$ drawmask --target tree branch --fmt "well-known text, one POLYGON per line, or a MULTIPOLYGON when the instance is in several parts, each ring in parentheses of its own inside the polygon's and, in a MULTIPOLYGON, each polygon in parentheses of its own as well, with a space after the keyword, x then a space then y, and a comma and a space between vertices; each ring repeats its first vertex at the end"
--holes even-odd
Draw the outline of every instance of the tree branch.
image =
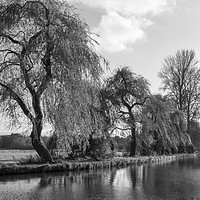
POLYGON ((13 99, 17 101, 18 104, 22 110, 25 115, 33 122, 34 117, 32 115, 27 107, 23 101, 16 92, 14 92, 12 88, 11 88, 7 85, 1 82, 0 81, 0 86, 1 86, 7 90, 13 98, 13 99))
POLYGON ((111 134, 117 129, 123 131, 127 131, 132 129, 130 128, 124 128, 116 127, 109 133, 111 134))
POLYGON ((131 106, 126 102, 122 96, 121 95, 121 99, 123 106, 124 104, 125 108, 126 106, 130 113, 131 111, 131 106))
MULTIPOLYGON (((19 53, 16 52, 9 49, 2 49, 4 50, 0 50, 0 53, 7 52, 6 56, 11 53, 12 54, 16 55, 19 59, 20 56, 19 53)), ((4 57, 5 57, 5 56, 4 55, 4 57)))
POLYGON ((35 42, 38 37, 43 33, 43 30, 41 30, 36 33, 31 37, 30 38, 27 44, 26 45, 26 50, 25 48, 26 53, 28 52, 26 51, 31 52, 32 49, 31 49, 34 44, 35 46, 35 42))
POLYGON ((134 103, 131 107, 131 109, 136 106, 139 105, 139 106, 143 106, 147 99, 151 97, 145 97, 143 101, 142 102, 138 102, 134 103))
POLYGON ((43 62, 46 73, 45 77, 43 78, 42 82, 39 87, 37 93, 40 97, 46 88, 47 88, 48 84, 52 78, 51 65, 51 52, 52 52, 54 48, 53 41, 52 42, 49 33, 49 27, 50 23, 49 16, 49 12, 47 8, 46 13, 46 26, 45 33, 46 45, 46 49, 44 57, 42 58, 42 62, 43 62))
POLYGON ((43 2, 39 1, 29 1, 25 3, 22 7, 22 9, 28 5, 29 4, 38 4, 42 6, 47 13, 48 9, 43 2))
MULTIPOLYGON (((29 76, 28 72, 30 69, 28 71, 24 65, 24 59, 25 55, 28 56, 29 61, 30 59, 31 58, 27 55, 25 54, 29 53, 30 50, 31 52, 31 48, 34 43, 35 40, 42 34, 42 30, 41 30, 35 34, 31 37, 30 38, 27 44, 23 46, 23 48, 21 52, 20 60, 21 62, 20 64, 21 68, 25 81, 25 83, 30 92, 32 96, 35 96, 36 94, 36 92, 33 86, 31 85, 29 76)), ((31 63, 32 65, 32 62, 31 63)))
POLYGON ((3 34, 0 34, 0 37, 3 37, 10 40, 12 43, 21 45, 23 48, 24 44, 23 43, 13 38, 9 35, 5 34, 1 33, 3 34))
POLYGON ((131 112, 120 111, 118 112, 122 114, 122 115, 126 114, 129 115, 130 113, 131 112))
POLYGON ((0 73, 4 71, 4 70, 10 66, 16 65, 15 66, 20 64, 16 63, 12 63, 6 64, 6 62, 5 62, 1 64, 0 63, 0 67, 3 65, 5 65, 5 66, 1 68, 0 69, 0 73))

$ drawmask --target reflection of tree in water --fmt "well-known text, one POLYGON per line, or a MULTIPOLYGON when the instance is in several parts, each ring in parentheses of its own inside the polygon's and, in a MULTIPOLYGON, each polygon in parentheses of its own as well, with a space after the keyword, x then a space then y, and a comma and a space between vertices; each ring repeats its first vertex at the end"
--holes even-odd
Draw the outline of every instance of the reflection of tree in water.
POLYGON ((181 169, 188 168, 186 169, 191 168, 195 168, 193 169, 198 168, 199 168, 200 163, 200 159, 189 158, 187 159, 186 158, 178 160, 178 167, 181 169))
POLYGON ((111 186, 113 185, 116 175, 116 171, 118 170, 115 169, 113 170, 112 170, 110 174, 110 178, 109 182, 111 186))
POLYGON ((146 173, 147 173, 146 169, 146 165, 141 165, 139 166, 134 166, 130 167, 130 174, 132 185, 133 194, 133 198, 139 199, 143 199, 145 197, 144 190, 144 183, 146 179, 146 173))
POLYGON ((92 199, 103 199, 108 196, 111 192, 109 184, 110 179, 110 175, 111 171, 107 170, 96 170, 98 171, 91 172, 87 174, 84 173, 83 176, 84 176, 83 181, 84 179, 84 189, 87 195, 87 198, 92 199))
POLYGON ((45 188, 49 185, 51 185, 52 181, 52 177, 45 174, 43 175, 42 176, 38 185, 38 186, 40 189, 45 188))
POLYGON ((29 198, 25 198, 30 200, 35 199, 47 199, 51 200, 62 199, 69 200, 73 199, 73 193, 72 193, 70 185, 71 185, 69 177, 64 174, 57 173, 53 174, 49 173, 50 174, 44 174, 40 177, 40 181, 38 182, 37 186, 32 189, 29 193, 29 198))
POLYGON ((27 200, 31 199, 29 200, 36 199, 45 199, 47 197, 48 200, 48 192, 47 192, 49 188, 51 188, 52 179, 51 175, 47 174, 42 174, 40 177, 40 179, 35 187, 34 187, 28 192, 28 196, 26 196, 26 198, 27 200))
POLYGON ((97 170, 99 171, 81 172, 71 172, 60 174, 49 174, 41 176, 41 178, 37 186, 31 191, 32 193, 31 195, 33 199, 63 199, 67 200, 78 199, 88 199, 99 198, 104 199, 110 192, 110 188, 105 185, 109 185, 110 175, 109 177, 110 171, 105 170, 97 170))
POLYGON ((132 167, 130 167, 130 174, 132 186, 134 189, 136 185, 136 167, 134 166, 132 167))
MULTIPOLYGON (((186 163, 187 159, 185 161, 181 162, 181 166, 179 161, 154 165, 148 166, 147 170, 147 178, 144 182, 143 189, 144 187, 144 192, 147 197, 156 196, 161 199, 164 197, 170 199, 190 199, 191 195, 193 194, 195 189, 195 185, 199 185, 194 183, 190 184, 195 180, 191 180, 192 176, 190 178, 190 171, 193 170, 188 168, 186 163)), ((198 179, 195 178, 196 183, 198 179)), ((191 160, 187 160, 190 162, 192 162, 191 160)))

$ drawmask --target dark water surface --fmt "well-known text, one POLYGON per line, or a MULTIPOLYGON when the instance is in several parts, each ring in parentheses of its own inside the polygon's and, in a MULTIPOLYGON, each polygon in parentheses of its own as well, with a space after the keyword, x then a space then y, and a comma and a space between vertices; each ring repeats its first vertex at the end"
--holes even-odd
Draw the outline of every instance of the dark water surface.
POLYGON ((175 161, 169 163, 155 164, 150 164, 138 166, 133 166, 121 169, 105 170, 99 170, 95 172, 58 173, 42 174, 33 175, 7 176, 0 177, 0 200, 135 200, 141 200, 145 199, 150 200, 196 200, 200 199, 200 157, 196 155, 196 157, 183 160, 175 161))

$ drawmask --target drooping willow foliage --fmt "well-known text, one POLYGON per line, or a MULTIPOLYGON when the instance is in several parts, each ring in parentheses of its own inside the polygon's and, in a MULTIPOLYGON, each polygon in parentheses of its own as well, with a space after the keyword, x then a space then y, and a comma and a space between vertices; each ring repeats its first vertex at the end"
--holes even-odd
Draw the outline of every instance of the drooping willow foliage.
POLYGON ((184 114, 177 110, 175 110, 168 100, 159 95, 156 95, 151 97, 143 110, 143 129, 142 133, 139 138, 140 144, 140 148, 149 148, 150 154, 154 151, 159 154, 173 153, 190 151, 193 147, 189 136, 187 133, 187 126, 184 114))
MULTIPOLYGON (((72 134, 82 141, 87 140, 87 136, 94 130, 97 123, 95 116, 94 108, 99 106, 95 94, 99 86, 102 69, 105 60, 97 53, 93 47, 95 41, 91 38, 91 34, 88 26, 76 13, 74 8, 64 1, 56 0, 35 0, 31 1, 23 0, 11 0, 0 4, 0 89, 1 93, 0 97, 2 110, 15 124, 19 123, 18 119, 25 115, 33 127, 31 135, 35 142, 40 140, 41 132, 45 121, 50 123, 62 142, 60 143, 66 143, 72 134)), ((40 147, 45 146, 40 141, 40 147)))
POLYGON ((94 87, 91 83, 84 81, 78 81, 71 86, 72 88, 67 90, 61 86, 55 85, 50 89, 46 91, 44 101, 44 106, 47 111, 46 113, 48 114, 47 118, 54 128, 54 132, 58 137, 58 148, 65 148, 69 154, 73 145, 77 145, 82 148, 83 151, 85 151, 88 144, 88 140, 91 134, 98 135, 102 135, 103 123, 103 119, 99 111, 100 109, 100 103, 98 97, 98 89, 94 87))

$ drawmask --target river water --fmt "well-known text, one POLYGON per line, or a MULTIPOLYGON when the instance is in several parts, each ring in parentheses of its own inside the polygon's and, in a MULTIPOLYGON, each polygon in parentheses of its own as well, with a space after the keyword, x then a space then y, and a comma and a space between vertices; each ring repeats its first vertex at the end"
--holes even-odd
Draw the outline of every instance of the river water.
POLYGON ((51 173, 45 174, 2 176, 0 178, 0 200, 144 200, 200 200, 200 156, 166 163, 154 164, 149 164, 137 166, 131 166, 126 168, 107 170, 103 170, 83 172, 79 172, 51 173))

